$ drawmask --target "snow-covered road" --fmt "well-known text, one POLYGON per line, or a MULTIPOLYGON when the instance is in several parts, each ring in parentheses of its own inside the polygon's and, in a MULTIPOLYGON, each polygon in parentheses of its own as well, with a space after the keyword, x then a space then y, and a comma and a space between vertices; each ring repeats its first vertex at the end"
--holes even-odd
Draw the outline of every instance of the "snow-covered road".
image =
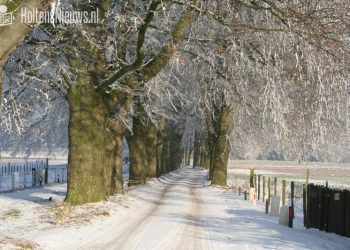
POLYGON ((184 170, 172 173, 160 179, 160 189, 153 193, 152 190, 139 190, 135 191, 143 199, 154 204, 148 211, 137 211, 134 216, 130 217, 124 225, 116 225, 108 230, 108 232, 104 237, 96 239, 86 245, 86 249, 185 249, 211 249, 211 242, 204 218, 203 209, 204 203, 198 190, 199 188, 203 188, 205 183, 205 173, 201 171, 195 171, 191 169, 184 169, 184 170))
MULTIPOLYGON (((97 204, 91 211, 107 208, 110 213, 109 217, 97 217, 87 224, 79 223, 56 225, 44 225, 45 221, 31 231, 21 230, 20 235, 26 240, 38 245, 40 249, 134 249, 295 249, 350 249, 350 239, 314 230, 306 230, 300 226, 293 229, 278 225, 277 218, 263 214, 263 204, 259 204, 255 208, 251 202, 245 201, 230 190, 208 186, 206 180, 207 172, 202 170, 188 168, 184 168, 158 179, 150 181, 147 185, 132 188, 127 194, 113 198, 108 202, 97 204)), ((1 247, 1 233, 5 232, 5 227, 0 226, 0 249, 1 247)), ((25 198, 17 194, 16 199, 25 198)), ((86 208, 79 208, 79 212, 86 208)), ((4 201, 0 197, 0 203, 4 201)), ((11 198, 8 194, 6 198, 11 198)), ((12 201, 4 199, 8 202, 12 201)))
POLYGON ((277 219, 263 213, 262 206, 254 207, 252 203, 240 199, 234 193, 218 188, 209 187, 206 181, 208 172, 189 168, 185 168, 161 178, 158 187, 136 189, 132 192, 152 205, 149 210, 138 211, 121 223, 117 223, 105 231, 103 236, 98 236, 85 245, 83 249, 261 249, 298 249, 302 248, 313 249, 350 249, 350 240, 337 236, 306 229, 290 229, 277 224, 277 219))

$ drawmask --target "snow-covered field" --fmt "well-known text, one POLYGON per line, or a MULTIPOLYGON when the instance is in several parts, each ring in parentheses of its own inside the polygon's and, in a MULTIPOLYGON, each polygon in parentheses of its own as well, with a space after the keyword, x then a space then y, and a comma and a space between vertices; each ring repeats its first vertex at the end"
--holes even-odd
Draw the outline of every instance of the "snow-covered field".
POLYGON ((250 202, 246 201, 230 190, 208 186, 206 180, 207 171, 185 168, 161 178, 152 180, 148 184, 130 189, 125 194, 111 197, 109 201, 75 207, 71 207, 62 203, 66 189, 66 185, 55 185, 39 189, 33 189, 0 195, 0 249, 139 249, 350 249, 350 239, 327 233, 302 228, 301 223, 295 223, 296 227, 292 229, 279 225, 276 218, 263 213, 262 204, 258 203, 256 207, 250 202), (53 201, 48 201, 51 196, 53 201))
POLYGON ((276 176, 280 178, 302 182, 305 182, 307 169, 309 169, 310 176, 309 177, 310 182, 325 184, 327 180, 331 186, 344 187, 350 187, 350 164, 340 163, 316 163, 318 162, 301 163, 290 161, 267 161, 245 160, 231 160, 229 165, 228 174, 245 175, 249 175, 249 169, 254 168, 256 174, 262 174, 268 176, 276 176))

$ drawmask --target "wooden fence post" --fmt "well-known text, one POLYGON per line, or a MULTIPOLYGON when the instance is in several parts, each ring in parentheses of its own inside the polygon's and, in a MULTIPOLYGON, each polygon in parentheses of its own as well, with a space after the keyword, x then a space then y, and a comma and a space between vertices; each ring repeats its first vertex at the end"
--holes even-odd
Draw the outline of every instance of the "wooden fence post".
POLYGON ((274 177, 274 196, 277 196, 277 177, 274 177))
POLYGON ((291 185, 291 206, 289 210, 289 227, 292 228, 293 228, 294 211, 294 183, 292 180, 291 185))
POLYGON ((45 179, 44 183, 47 184, 48 184, 48 176, 49 164, 49 160, 47 157, 46 162, 45 175, 45 179))
POLYGON ((286 201, 286 180, 283 180, 282 183, 282 205, 285 205, 286 201))
POLYGON ((271 196, 271 177, 268 177, 268 199, 270 202, 271 196))
POLYGON ((257 176, 254 172, 254 184, 255 192, 257 192, 257 176))
POLYGON ((266 188, 266 183, 265 176, 263 176, 263 202, 265 202, 266 188))
POLYGON ((261 176, 259 173, 258 178, 258 195, 257 199, 260 200, 261 184, 260 186, 261 182, 261 176))
POLYGON ((254 168, 251 168, 250 171, 250 188, 254 188, 254 168))
POLYGON ((295 190, 295 183, 293 180, 291 183, 291 195, 290 193, 291 197, 291 205, 293 208, 294 210, 294 204, 295 190))
POLYGON ((303 206, 304 222, 304 227, 308 229, 309 228, 308 219, 308 213, 307 209, 308 211, 307 204, 307 196, 308 186, 305 184, 303 184, 303 206))

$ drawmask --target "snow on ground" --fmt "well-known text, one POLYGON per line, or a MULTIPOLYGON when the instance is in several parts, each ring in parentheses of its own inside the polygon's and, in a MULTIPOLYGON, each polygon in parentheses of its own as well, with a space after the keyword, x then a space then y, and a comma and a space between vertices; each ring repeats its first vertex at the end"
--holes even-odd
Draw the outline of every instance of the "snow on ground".
POLYGON ((139 249, 350 249, 350 239, 327 233, 302 228, 301 223, 296 222, 296 228, 292 229, 278 225, 277 218, 263 214, 263 205, 259 203, 255 208, 250 201, 245 201, 235 193, 230 190, 209 186, 206 181, 207 171, 185 168, 160 178, 150 181, 147 185, 131 188, 125 194, 111 197, 109 201, 75 207, 71 207, 62 203, 66 189, 66 185, 56 185, 43 188, 26 190, 13 193, 0 194, 0 249, 139 249), (52 201, 47 200, 52 196, 52 201))

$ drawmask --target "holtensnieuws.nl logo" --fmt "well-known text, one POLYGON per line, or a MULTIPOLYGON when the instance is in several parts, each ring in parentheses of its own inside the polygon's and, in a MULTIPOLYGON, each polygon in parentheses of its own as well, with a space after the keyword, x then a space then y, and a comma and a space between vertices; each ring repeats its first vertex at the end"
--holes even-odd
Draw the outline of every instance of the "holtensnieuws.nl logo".
POLYGON ((11 25, 13 21, 13 13, 11 12, 8 13, 8 9, 7 5, 3 4, 2 5, 2 1, 0 1, 0 27, 3 26, 11 25))
POLYGON ((12 24, 16 13, 16 19, 20 18, 20 23, 31 24, 41 24, 46 23, 54 25, 59 24, 63 25, 72 24, 93 24, 99 22, 99 11, 98 7, 95 11, 85 11, 65 10, 60 7, 60 0, 55 0, 50 3, 50 8, 46 11, 42 11, 35 7, 31 8, 27 6, 25 7, 20 7, 20 3, 24 1, 16 0, 0 0, 0 27, 10 25, 12 24))

